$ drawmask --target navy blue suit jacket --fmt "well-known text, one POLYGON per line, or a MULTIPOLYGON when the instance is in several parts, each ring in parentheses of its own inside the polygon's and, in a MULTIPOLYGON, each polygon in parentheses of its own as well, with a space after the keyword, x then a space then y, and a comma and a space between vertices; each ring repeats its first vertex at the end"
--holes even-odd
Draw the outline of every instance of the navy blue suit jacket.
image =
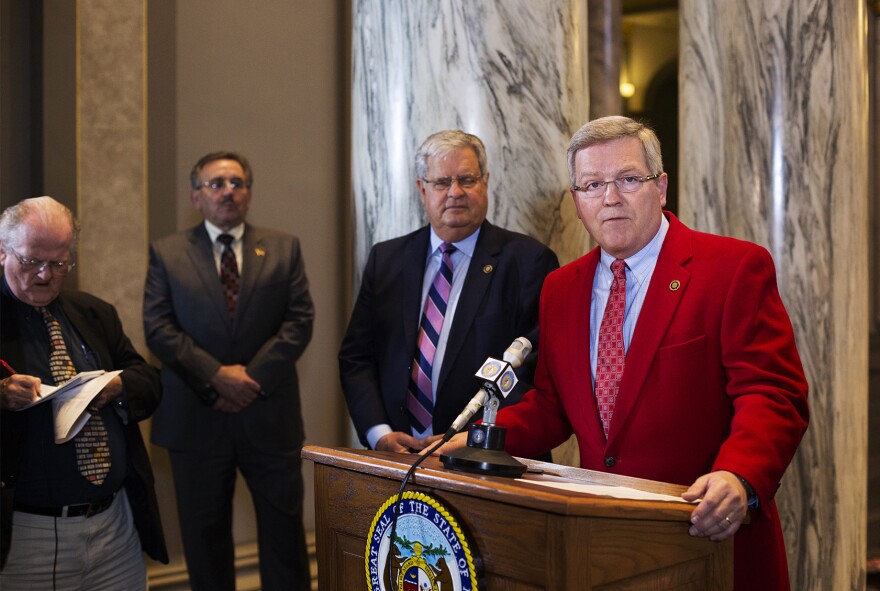
MULTIPOLYGON (((340 375, 349 410, 361 442, 367 446, 365 432, 377 424, 389 424, 394 431, 410 432, 410 426, 405 401, 419 328, 423 281, 430 240, 430 228, 426 226, 410 234, 375 245, 370 252, 353 312, 339 354, 340 375)), ((440 374, 433 418, 433 433, 442 435, 480 387, 474 375, 488 356, 499 358, 515 338, 526 335, 537 347, 538 303, 544 278, 559 266, 556 254, 533 238, 483 222, 455 313, 440 374)), ((503 403, 510 404, 516 401, 531 383, 533 364, 527 364, 517 373, 523 382, 503 403)))

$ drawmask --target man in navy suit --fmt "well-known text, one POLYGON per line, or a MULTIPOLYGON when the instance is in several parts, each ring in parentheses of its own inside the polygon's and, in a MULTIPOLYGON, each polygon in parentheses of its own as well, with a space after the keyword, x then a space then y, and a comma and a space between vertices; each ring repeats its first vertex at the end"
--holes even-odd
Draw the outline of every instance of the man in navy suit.
POLYGON ((302 518, 303 490, 300 455, 304 432, 295 363, 310 342, 314 313, 299 242, 295 237, 248 224, 245 219, 252 197, 253 174, 245 157, 231 152, 215 152, 202 157, 192 170, 190 200, 206 219, 194 228, 156 241, 151 247, 144 303, 144 326, 148 346, 162 363, 164 398, 153 419, 152 442, 169 449, 185 554, 193 590, 232 591, 235 587, 232 503, 237 468, 242 472, 253 498, 257 522, 261 584, 262 590, 302 590, 310 588, 309 566, 302 518))
MULTIPOLYGON (((479 137, 456 130, 434 133, 424 141, 415 156, 416 183, 430 224, 412 233, 374 246, 369 255, 357 300, 339 354, 340 376, 349 411, 361 442, 373 449, 402 452, 420 451, 446 431, 480 386, 473 375, 489 355, 498 358, 516 337, 525 336, 537 344, 537 308, 544 277, 560 265, 553 251, 530 237, 494 226, 487 221, 489 174, 485 149, 479 137), (420 323, 438 271, 443 269, 445 245, 452 245, 442 327, 427 348, 432 359, 426 363, 420 323)), ((531 383, 531 370, 525 366, 519 378, 531 383)), ((526 388, 520 388, 504 401, 512 404, 526 388)))

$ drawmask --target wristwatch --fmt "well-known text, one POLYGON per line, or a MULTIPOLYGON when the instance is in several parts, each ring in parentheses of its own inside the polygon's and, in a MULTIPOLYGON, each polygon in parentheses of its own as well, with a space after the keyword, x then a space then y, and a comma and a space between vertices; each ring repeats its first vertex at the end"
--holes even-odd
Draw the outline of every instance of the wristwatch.
POLYGON ((759 500, 758 496, 756 492, 749 482, 741 476, 737 475, 747 494, 747 507, 750 509, 756 509, 759 505, 759 500))

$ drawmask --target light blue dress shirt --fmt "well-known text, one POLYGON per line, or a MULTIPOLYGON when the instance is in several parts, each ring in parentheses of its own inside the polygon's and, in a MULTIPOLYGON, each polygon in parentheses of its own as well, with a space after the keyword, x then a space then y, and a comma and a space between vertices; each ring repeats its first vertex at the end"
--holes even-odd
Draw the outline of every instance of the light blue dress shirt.
MULTIPOLYGON (((630 343, 656 264, 663 243, 669 227, 669 222, 663 215, 660 227, 650 242, 633 256, 626 258, 626 302, 623 331, 625 352, 628 351, 630 343)), ((595 387, 598 341, 601 324, 613 279, 613 273, 610 266, 616 259, 602 249, 598 266, 594 279, 591 299, 590 348, 590 356, 592 383, 595 387)))

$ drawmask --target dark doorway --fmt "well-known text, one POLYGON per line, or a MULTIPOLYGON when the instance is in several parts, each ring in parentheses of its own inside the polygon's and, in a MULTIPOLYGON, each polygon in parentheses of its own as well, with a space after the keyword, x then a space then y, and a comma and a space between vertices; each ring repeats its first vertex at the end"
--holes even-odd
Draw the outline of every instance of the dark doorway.
POLYGON ((674 61, 663 66, 652 79, 646 91, 645 100, 645 110, 642 117, 655 131, 661 143, 665 171, 669 174, 669 182, 667 192, 667 209, 678 215, 679 151, 678 120, 678 63, 674 61))

